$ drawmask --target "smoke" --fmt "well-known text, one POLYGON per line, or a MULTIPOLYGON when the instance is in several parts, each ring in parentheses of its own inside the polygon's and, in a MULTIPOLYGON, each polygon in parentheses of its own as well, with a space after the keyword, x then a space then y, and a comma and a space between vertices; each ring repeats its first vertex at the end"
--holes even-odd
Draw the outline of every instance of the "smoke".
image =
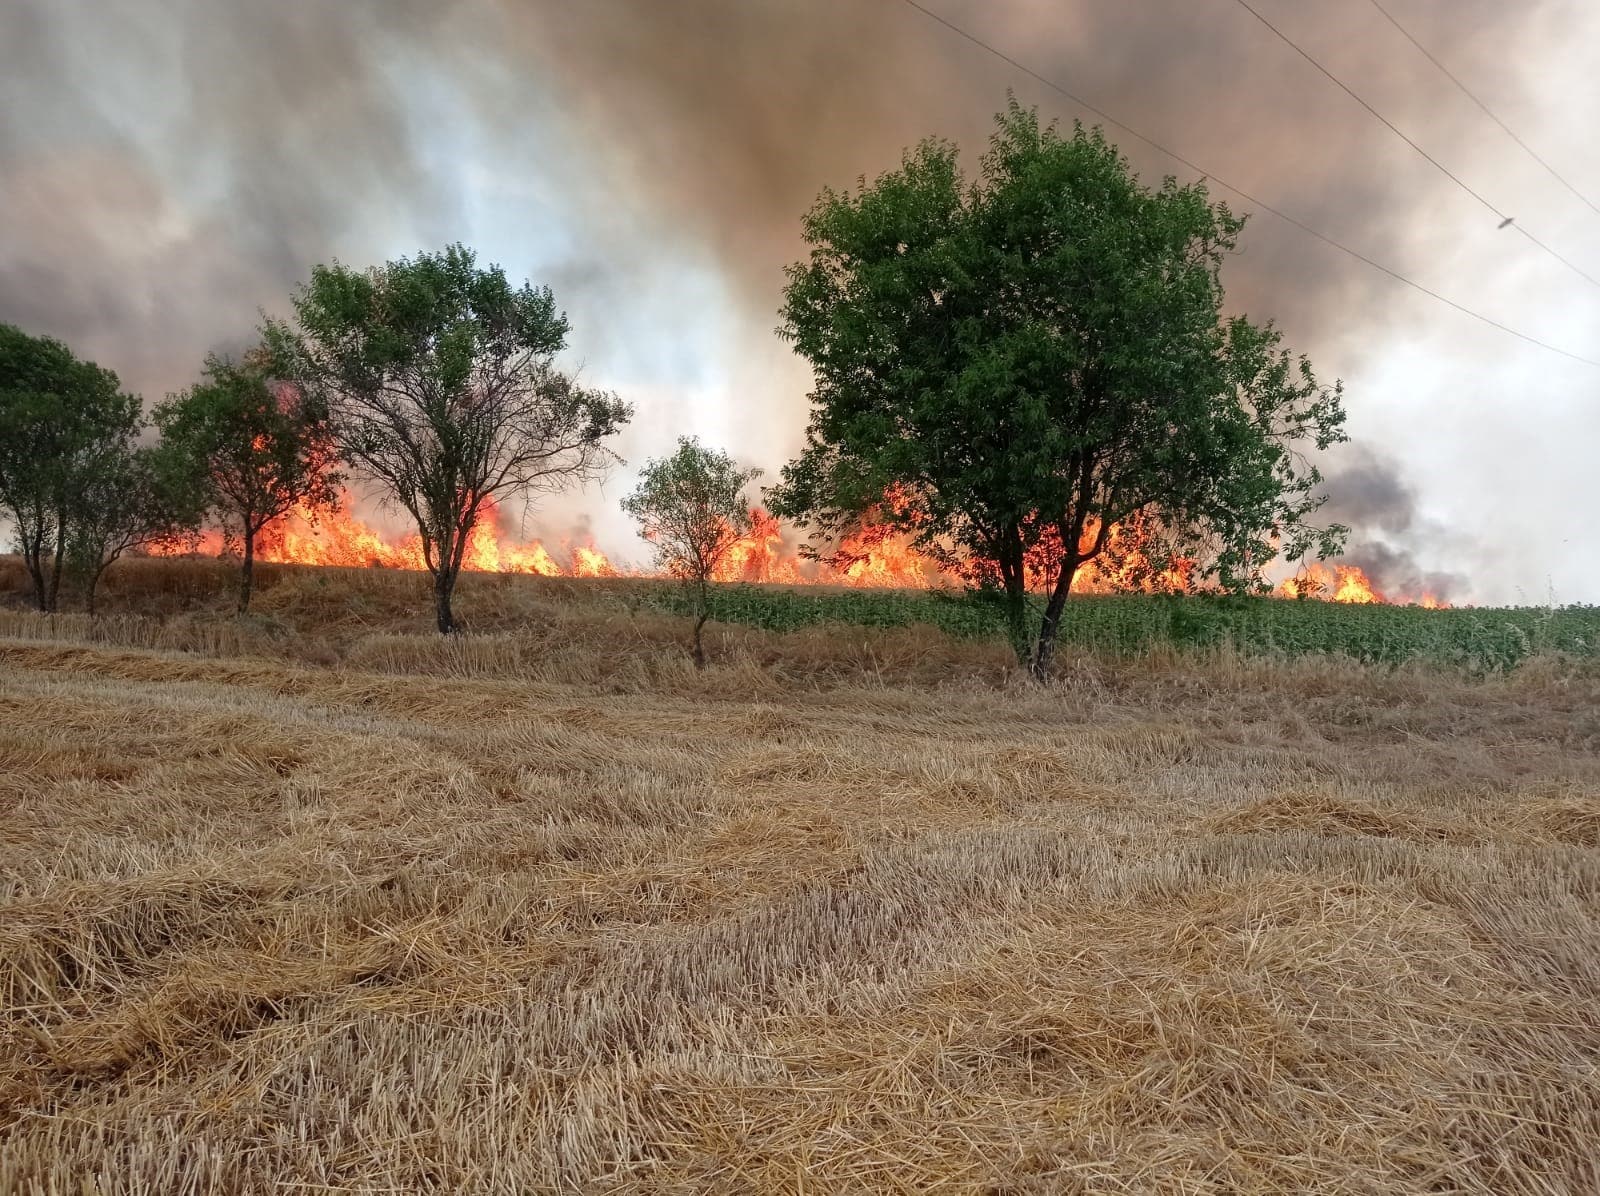
POLYGON ((215 4, 199 0, 147 7, 50 0, 7 5, 0 20, 4 59, 0 85, 0 225, 9 231, 0 253, 0 318, 59 337, 118 371, 134 386, 157 395, 191 380, 206 350, 239 348, 250 340, 260 307, 282 308, 293 284, 334 253, 380 248, 383 225, 424 242, 446 237, 458 221, 451 194, 423 169, 402 102, 403 88, 386 66, 392 47, 425 43, 436 19, 433 4, 363 0, 320 5, 215 4))
POLYGON ((1417 598, 1426 593, 1447 601, 1460 597, 1467 587, 1467 578, 1459 573, 1424 568, 1417 560, 1417 552, 1445 539, 1456 540, 1460 536, 1422 514, 1417 489, 1403 478, 1399 462, 1369 445, 1349 445, 1326 476, 1325 490, 1329 499, 1319 513, 1327 522, 1351 527, 1352 535, 1341 558, 1361 567, 1381 592, 1417 598))
MULTIPOLYGON (((1087 115, 897 0, 314 0, 293 4, 200 0, 134 6, 91 0, 12 0, 0 17, 0 319, 63 338, 153 398, 189 382, 206 351, 245 345, 263 309, 278 313, 314 263, 336 257, 359 266, 461 238, 521 277, 552 283, 574 319, 574 355, 592 379, 627 391, 642 413, 623 451, 635 460, 690 427, 771 468, 800 443, 807 375, 773 336, 784 264, 800 256, 799 219, 823 186, 845 186, 895 165, 903 148, 934 133, 957 140, 975 163, 1009 88, 1050 115, 1087 115)), ((932 0, 933 7, 1161 141, 1313 225, 1405 270, 1427 262, 1443 215, 1475 217, 1461 196, 1239 8, 1222 0, 1131 5, 1046 0, 932 0)), ((1224 270, 1233 307, 1278 322, 1325 374, 1350 373, 1379 348, 1398 291, 1391 282, 1263 213, 1245 230, 1244 251, 1224 270)), ((1469 155, 1477 119, 1365 6, 1270 6, 1268 11, 1401 124, 1427 124, 1430 149, 1450 161, 1469 155)), ((1500 62, 1536 59, 1541 28, 1527 7, 1468 0, 1414 22, 1447 61, 1495 47, 1500 62)), ((1374 459, 1340 478, 1338 495, 1367 545, 1404 535, 1416 496, 1374 459)), ((1188 170, 1111 128, 1147 180, 1188 170)))

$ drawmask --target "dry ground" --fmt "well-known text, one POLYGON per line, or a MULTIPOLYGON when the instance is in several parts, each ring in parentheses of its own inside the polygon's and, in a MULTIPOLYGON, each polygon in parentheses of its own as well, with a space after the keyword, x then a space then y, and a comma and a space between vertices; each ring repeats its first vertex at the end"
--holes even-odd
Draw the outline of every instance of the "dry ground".
POLYGON ((273 575, 251 620, 175 609, 223 602, 203 568, 128 569, 99 623, 0 611, 0 1193, 614 1192, 1577 1193, 1600 1190, 1600 674, 1544 661, 1496 681, 1308 662, 1075 660, 1048 691, 1009 682, 997 649, 913 633, 724 634, 716 667, 697 677, 674 641, 684 626, 518 580, 472 579, 461 606, 485 633, 447 643, 427 635, 417 578, 301 571, 273 575))

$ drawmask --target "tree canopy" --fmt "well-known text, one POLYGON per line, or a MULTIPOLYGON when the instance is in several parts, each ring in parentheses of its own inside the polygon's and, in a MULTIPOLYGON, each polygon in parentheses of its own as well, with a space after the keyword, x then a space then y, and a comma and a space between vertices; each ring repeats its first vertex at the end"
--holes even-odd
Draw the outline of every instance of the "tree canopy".
POLYGON ((704 667, 703 628, 708 616, 707 586, 734 545, 751 530, 751 509, 744 495, 745 487, 761 474, 758 469, 739 469, 728 454, 702 445, 694 438, 682 437, 673 455, 646 462, 635 490, 622 500, 622 509, 638 521, 642 535, 652 544, 658 567, 694 586, 696 598, 693 655, 696 667, 704 667))
POLYGON ((172 456, 193 471, 205 491, 205 503, 227 540, 239 548, 241 556, 239 611, 249 608, 257 538, 266 526, 299 507, 314 513, 336 507, 342 476, 335 468, 336 454, 326 406, 318 394, 274 377, 270 355, 260 350, 237 362, 216 355, 207 359, 203 381, 157 408, 154 419, 172 456))
POLYGON ((110 452, 131 443, 143 424, 139 398, 123 392, 115 373, 77 358, 65 344, 47 337, 32 336, 11 325, 0 325, 0 499, 13 523, 17 546, 33 586, 35 603, 41 611, 56 609, 73 522, 94 505, 89 491, 110 452))
POLYGON ((848 193, 825 191, 803 222, 810 257, 788 268, 781 331, 814 369, 813 413, 805 449, 770 496, 775 510, 811 527, 824 545, 872 508, 944 563, 976 581, 996 581, 1008 597, 1014 646, 1041 679, 1048 674, 1060 618, 1077 569, 1107 549, 1113 527, 1133 521, 1159 528, 1166 547, 1203 558, 1202 575, 1226 589, 1251 588, 1270 559, 1336 550, 1341 529, 1312 527, 1320 477, 1303 450, 1342 440, 1341 391, 1320 385, 1307 362, 1284 351, 1274 326, 1224 314, 1220 267, 1245 223, 1196 184, 1146 187, 1098 129, 1062 131, 1013 101, 1004 113, 974 181, 964 177, 955 145, 931 139, 906 154, 900 168, 848 193), (1045 607, 1030 618, 1028 572, 1042 564, 1045 607))
POLYGON ((74 495, 67 522, 65 565, 80 587, 87 612, 94 615, 99 584, 107 568, 130 550, 179 541, 200 527, 206 504, 206 489, 185 461, 175 460, 167 443, 139 444, 136 435, 143 430, 143 421, 126 435, 105 439, 97 447, 74 495))
POLYGON ((402 258, 364 273, 338 264, 318 266, 294 299, 295 325, 270 321, 264 331, 277 371, 314 391, 326 402, 340 449, 354 469, 411 516, 420 536, 426 566, 433 576, 438 630, 455 630, 451 598, 472 531, 487 507, 514 494, 533 495, 601 475, 616 458, 605 444, 631 416, 631 408, 612 394, 585 388, 555 363, 570 328, 548 288, 513 286, 500 266, 479 267, 471 250, 456 244, 440 252, 402 258))

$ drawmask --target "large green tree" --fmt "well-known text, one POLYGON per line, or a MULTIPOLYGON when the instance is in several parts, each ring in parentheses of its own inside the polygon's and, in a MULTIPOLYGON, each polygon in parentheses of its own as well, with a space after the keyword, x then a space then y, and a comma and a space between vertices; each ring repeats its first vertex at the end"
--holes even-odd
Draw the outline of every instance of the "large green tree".
POLYGON ((1272 557, 1335 550, 1341 529, 1311 526, 1320 478, 1303 451, 1342 440, 1341 390, 1320 385, 1307 362, 1282 350, 1275 328, 1224 314, 1220 267, 1245 223, 1197 185, 1144 186, 1099 129, 1062 131, 1013 102, 1003 114, 976 179, 965 179, 954 144, 931 140, 907 153, 900 168, 848 193, 825 191, 803 223, 810 258, 789 267, 781 330, 814 369, 813 413, 806 448, 771 494, 775 510, 811 527, 825 546, 872 508, 948 566, 1004 589, 1017 656, 1041 679, 1048 676, 1065 603, 1079 567, 1108 549, 1110 529, 1131 520, 1159 528, 1169 549, 1204 556, 1204 574, 1224 588, 1249 588, 1272 557), (1043 563, 1043 609, 1027 602, 1029 581, 1043 563))
POLYGON ((11 325, 0 325, 0 496, 33 587, 35 604, 42 611, 56 610, 73 522, 93 506, 89 492, 109 451, 131 442, 142 426, 140 399, 122 391, 115 373, 77 358, 65 344, 47 337, 32 336, 11 325))
POLYGON ((319 266, 294 299, 296 323, 268 322, 264 333, 277 370, 325 399, 342 453, 353 466, 410 516, 418 531, 427 568, 433 576, 437 627, 443 634, 457 629, 451 600, 470 535, 487 506, 514 495, 529 496, 599 476, 617 459, 605 443, 631 417, 631 408, 612 394, 585 388, 554 362, 570 330, 549 289, 512 285, 498 265, 480 269, 471 250, 456 244, 441 252, 402 258, 365 273, 339 265, 319 266))
POLYGON ((340 480, 326 405, 318 394, 273 377, 270 355, 258 351, 237 362, 216 356, 207 359, 203 381, 157 408, 154 417, 169 453, 191 468, 205 488, 207 506, 227 541, 239 548, 241 564, 237 607, 241 613, 249 609, 257 541, 264 527, 300 506, 312 511, 331 510, 337 503, 340 480))
POLYGON ((750 531, 753 517, 743 491, 761 472, 756 469, 739 469, 728 454, 702 445, 696 439, 684 437, 671 457, 650 460, 643 468, 637 488, 622 500, 622 509, 638 521, 642 535, 653 544, 658 565, 693 588, 695 604, 692 656, 697 669, 704 668, 703 628, 709 614, 709 584, 735 544, 750 531))

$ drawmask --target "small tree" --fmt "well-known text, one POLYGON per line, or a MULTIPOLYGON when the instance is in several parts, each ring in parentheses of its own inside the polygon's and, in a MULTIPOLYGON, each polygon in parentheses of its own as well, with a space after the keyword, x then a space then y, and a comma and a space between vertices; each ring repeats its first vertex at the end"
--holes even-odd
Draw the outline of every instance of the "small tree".
POLYGON ((336 506, 342 477, 334 468, 336 456, 326 406, 318 395, 272 377, 269 355, 258 352, 237 363, 218 357, 207 358, 204 381, 159 407, 154 415, 170 453, 187 461, 203 483, 209 508, 227 542, 239 548, 241 564, 237 609, 243 614, 250 605, 257 540, 264 527, 295 509, 330 510, 336 506))
POLYGON ((139 398, 122 392, 116 374, 76 358, 66 345, 46 337, 33 337, 10 325, 0 325, 0 500, 13 522, 17 546, 31 581, 38 610, 51 611, 57 607, 72 517, 86 508, 86 492, 95 479, 95 472, 110 447, 131 442, 142 424, 139 398))
POLYGON ((171 460, 167 446, 139 446, 130 436, 101 444, 67 513, 66 566, 82 591, 86 612, 95 615, 98 586, 107 568, 131 550, 178 538, 199 527, 207 504, 203 480, 184 462, 171 460))
POLYGON ((583 388, 556 367, 554 357, 564 347, 569 326, 548 288, 512 287, 499 266, 479 269, 472 251, 458 245, 361 273, 337 264, 317 267, 294 301, 298 328, 270 321, 264 332, 278 370, 325 399, 342 455, 410 515, 418 530, 426 567, 432 575, 437 626, 442 634, 456 630, 451 600, 471 533, 486 506, 513 495, 540 493, 601 475, 617 457, 604 444, 631 416, 631 408, 610 394, 583 388))
POLYGON ((955 146, 931 140, 906 156, 900 169, 849 195, 825 191, 804 222, 811 257, 788 268, 782 331, 814 368, 813 414, 806 448, 771 496, 775 512, 813 526, 826 544, 873 506, 921 548, 974 580, 997 579, 1006 596, 1014 650, 1039 680, 1048 676, 1063 610, 1079 567, 1108 550, 1114 528, 1135 519, 1157 527, 1173 552, 1204 561, 1204 573, 1224 589, 1256 588, 1270 559, 1336 551, 1343 528, 1312 528, 1319 476, 1301 451, 1343 440, 1340 390, 1321 387, 1306 361, 1281 350, 1276 330, 1222 314, 1221 262, 1244 224, 1198 185, 1145 188, 1098 130, 1063 134, 1014 102, 1002 115, 977 181, 964 180, 955 146), (1032 618, 1026 589, 1041 572, 1048 599, 1032 618))
POLYGON ((674 455, 647 462, 636 489, 622 501, 622 509, 638 521, 643 536, 652 543, 659 566, 691 586, 696 600, 692 655, 697 669, 704 669, 703 627, 709 616, 709 583, 734 544, 751 531, 751 511, 743 496, 744 487, 761 474, 757 469, 739 470, 726 453, 704 447, 694 438, 680 438, 674 455))

